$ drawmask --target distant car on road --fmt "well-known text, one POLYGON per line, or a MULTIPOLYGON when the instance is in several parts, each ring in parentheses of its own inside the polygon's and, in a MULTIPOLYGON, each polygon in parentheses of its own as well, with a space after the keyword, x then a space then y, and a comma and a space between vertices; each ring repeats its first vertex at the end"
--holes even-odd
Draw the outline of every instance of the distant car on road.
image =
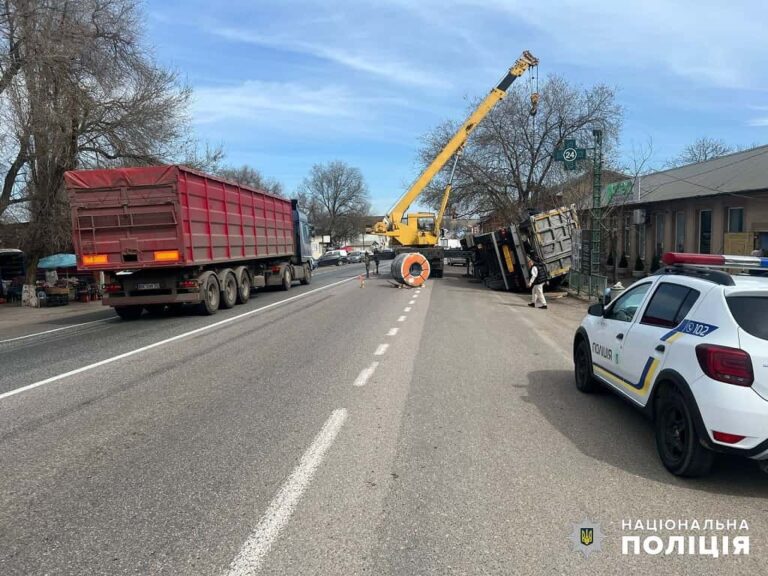
POLYGON ((348 257, 346 251, 342 250, 331 250, 322 255, 318 261, 318 266, 330 266, 334 265, 339 266, 348 262, 348 257))
POLYGON ((592 392, 601 384, 611 388, 645 411, 654 421, 658 453, 663 464, 673 475, 698 476, 707 474, 715 452, 739 455, 758 460, 762 469, 768 472, 768 277, 760 277, 768 268, 768 259, 756 257, 669 253, 664 255, 665 267, 651 277, 638 281, 606 306, 600 303, 591 306, 574 338, 575 381, 580 392, 592 392), (708 267, 747 268, 750 274, 731 274, 708 267))
POLYGON ((364 252, 360 251, 353 251, 348 254, 347 261, 350 263, 357 263, 362 262, 364 256, 364 252))

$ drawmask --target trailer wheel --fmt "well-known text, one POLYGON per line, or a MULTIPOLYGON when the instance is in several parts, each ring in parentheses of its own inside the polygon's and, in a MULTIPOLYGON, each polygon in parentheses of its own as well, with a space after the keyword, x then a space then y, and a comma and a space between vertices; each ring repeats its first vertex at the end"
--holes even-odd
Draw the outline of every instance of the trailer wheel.
POLYGON ((311 279, 312 273, 310 268, 306 263, 303 267, 304 271, 304 278, 299 282, 303 285, 308 285, 311 283, 311 279))
POLYGON ((243 304, 247 303, 250 297, 251 289, 251 280, 249 272, 243 268, 240 273, 238 281, 237 300, 237 304, 243 304))
POLYGON ((203 300, 199 305, 200 312, 204 315, 211 315, 215 314, 219 307, 220 297, 220 290, 218 281, 215 275, 211 273, 205 279, 203 285, 203 300))
POLYGON ((229 309, 233 307, 237 301, 238 291, 238 283, 233 271, 226 271, 222 276, 220 307, 223 309, 229 309))
POLYGON ((133 305, 129 306, 116 306, 114 309, 117 315, 123 320, 129 321, 133 320, 137 320, 142 315, 143 311, 143 306, 138 306, 133 305))
POLYGON ((283 278, 282 285, 282 291, 288 291, 291 287, 292 281, 293 281, 291 273, 289 267, 286 267, 283 278))

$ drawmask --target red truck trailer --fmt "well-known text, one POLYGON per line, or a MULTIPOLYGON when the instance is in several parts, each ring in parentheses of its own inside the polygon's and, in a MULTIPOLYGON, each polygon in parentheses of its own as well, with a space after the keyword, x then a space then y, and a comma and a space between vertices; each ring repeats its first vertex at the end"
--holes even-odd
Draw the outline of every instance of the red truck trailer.
POLYGON ((79 269, 105 272, 105 305, 112 306, 122 319, 137 319, 145 309, 152 313, 189 304, 196 304, 203 314, 214 314, 219 307, 226 308, 248 301, 252 288, 275 286, 288 290, 295 280, 307 285, 311 280, 311 247, 307 218, 298 211, 296 202, 210 176, 182 166, 155 166, 66 172, 65 181, 71 207, 73 238, 79 269))

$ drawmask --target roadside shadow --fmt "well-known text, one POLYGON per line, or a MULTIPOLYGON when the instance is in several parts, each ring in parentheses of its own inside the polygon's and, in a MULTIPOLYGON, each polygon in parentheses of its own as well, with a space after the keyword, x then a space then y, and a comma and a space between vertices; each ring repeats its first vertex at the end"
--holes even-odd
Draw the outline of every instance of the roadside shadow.
POLYGON ((636 475, 661 483, 719 494, 768 498, 768 476, 760 472, 755 462, 742 458, 717 455, 710 475, 704 478, 684 479, 673 476, 663 467, 657 455, 652 422, 628 402, 607 390, 597 394, 583 394, 575 388, 572 371, 552 370, 528 373, 528 396, 523 399, 534 404, 545 418, 583 454, 636 475))

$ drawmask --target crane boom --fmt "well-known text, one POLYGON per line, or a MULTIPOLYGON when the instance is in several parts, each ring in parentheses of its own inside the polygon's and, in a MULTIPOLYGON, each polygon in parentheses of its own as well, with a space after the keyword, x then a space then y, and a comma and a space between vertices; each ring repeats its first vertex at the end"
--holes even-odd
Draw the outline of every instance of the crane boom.
MULTIPOLYGON (((474 129, 505 95, 507 90, 516 79, 525 73, 529 68, 537 65, 539 60, 526 50, 500 81, 474 110, 439 153, 410 187, 400 198, 382 221, 374 224, 373 233, 386 235, 391 238, 396 245, 433 246, 437 244, 439 233, 435 228, 435 215, 427 213, 421 214, 408 214, 405 222, 406 210, 423 192, 429 183, 445 165, 451 157, 461 149, 474 129), (419 220, 431 220, 433 227, 419 227, 419 220)), ((443 199, 443 204, 447 204, 447 193, 443 199)), ((441 214, 446 208, 441 206, 441 214)))

